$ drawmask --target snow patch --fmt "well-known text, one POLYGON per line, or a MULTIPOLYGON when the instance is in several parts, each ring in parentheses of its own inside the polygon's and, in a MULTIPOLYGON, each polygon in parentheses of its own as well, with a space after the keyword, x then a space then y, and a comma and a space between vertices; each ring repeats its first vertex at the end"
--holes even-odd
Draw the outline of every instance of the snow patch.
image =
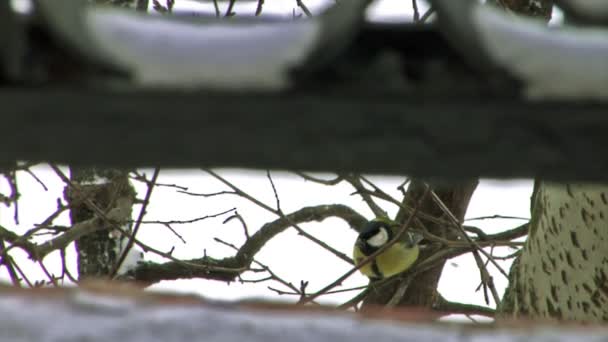
POLYGON ((81 185, 103 185, 111 183, 111 180, 105 177, 101 177, 97 176, 90 180, 85 180, 78 183, 81 185))
MULTIPOLYGON (((118 276, 126 274, 130 271, 136 268, 140 262, 143 262, 144 258, 144 253, 142 248, 134 244, 128 252, 124 260, 120 266, 117 272, 118 276)), ((129 238, 125 238, 120 241, 120 252, 116 255, 121 256, 128 243, 129 238)))
POLYGON ((111 9, 96 8, 86 10, 85 21, 99 46, 120 64, 128 67, 134 74, 135 81, 144 86, 199 87, 234 89, 279 90, 289 85, 288 72, 290 68, 303 62, 312 49, 320 34, 320 24, 315 20, 304 20, 276 23, 258 23, 245 25, 225 24, 216 23, 204 25, 168 19, 162 16, 142 16, 111 9))
POLYGON ((531 98, 608 99, 608 30, 585 28, 574 28, 553 30, 533 20, 508 16, 486 6, 477 6, 474 12, 474 21, 479 24, 478 30, 488 51, 492 57, 526 83, 527 93, 531 98))
POLYGON ((195 306, 161 305, 124 298, 110 301, 96 296, 85 295, 86 311, 79 302, 64 300, 60 297, 40 298, 21 296, 0 296, 0 329, 3 340, 19 342, 42 341, 86 341, 90 342, 113 341, 144 341, 148 342, 163 341, 189 342, 193 341, 220 342, 233 341, 264 342, 286 341, 295 342, 334 342, 338 341, 359 342, 379 341, 394 342, 426 341, 459 342, 473 341, 477 342, 516 341, 531 340, 543 342, 592 341, 603 341, 608 335, 605 329, 542 327, 531 325, 527 328, 493 330, 483 329, 473 329, 468 325, 417 324, 363 319, 359 316, 337 313, 282 311, 269 311, 245 309, 239 310, 234 307, 218 305, 195 306))

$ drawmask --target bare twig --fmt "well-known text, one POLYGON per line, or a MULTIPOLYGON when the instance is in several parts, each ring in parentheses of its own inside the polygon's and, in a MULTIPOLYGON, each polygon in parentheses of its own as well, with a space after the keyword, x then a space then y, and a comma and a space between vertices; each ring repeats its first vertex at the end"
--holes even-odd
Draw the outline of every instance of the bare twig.
POLYGON ((264 3, 264 0, 258 0, 257 7, 256 6, 255 16, 257 16, 261 15, 264 3))
MULTIPOLYGON (((473 251, 473 255, 480 271, 482 280, 485 286, 487 284, 492 293, 495 303, 499 303, 500 301, 497 291, 493 283, 493 279, 489 274, 478 253, 481 252, 492 262, 503 275, 508 278, 507 274, 489 254, 467 235, 463 228, 461 223, 447 207, 435 192, 431 190, 431 197, 440 208, 457 227, 457 230, 463 238, 475 248, 473 251)), ((427 185, 426 185, 427 189, 431 188, 427 185)), ((486 295, 486 303, 488 301, 486 295)))
POLYGON ((417 0, 412 0, 413 14, 413 21, 416 23, 420 21, 420 15, 418 7, 417 0))
POLYGON ((330 186, 338 184, 344 180, 344 177, 339 175, 335 178, 327 180, 322 179, 312 176, 300 171, 293 171, 293 172, 301 177, 306 180, 309 181, 325 185, 329 185, 330 186))
POLYGON ((216 16, 216 18, 220 18, 221 15, 218 3, 218 0, 213 0, 214 8, 216 16))
MULTIPOLYGON (((152 220, 144 220, 140 222, 143 224, 159 224, 164 226, 168 229, 175 235, 185 244, 186 242, 181 235, 176 232, 172 227, 172 225, 177 224, 188 224, 197 222, 212 218, 215 218, 226 214, 232 212, 236 210, 236 208, 232 208, 215 214, 206 215, 201 217, 187 220, 172 220, 168 221, 152 220)), ((132 223, 138 221, 128 221, 132 223)))
POLYGON ((28 279, 26 275, 23 271, 19 266, 18 263, 13 263, 13 265, 15 269, 19 274, 21 278, 22 279, 23 279, 30 288, 34 287, 34 284, 28 279))
POLYGON ((0 238, 0 249, 2 250, 2 254, 0 257, 0 266, 4 265, 6 268, 12 283, 16 287, 21 287, 20 281, 18 276, 13 265, 14 263, 10 255, 4 252, 6 248, 5 242, 0 238))
MULTIPOLYGON (((142 182, 149 186, 152 182, 146 178, 144 174, 141 174, 136 171, 132 171, 130 172, 134 175, 129 178, 135 179, 134 180, 142 182)), ((155 187, 163 187, 174 188, 178 190, 184 191, 188 191, 188 187, 183 186, 175 184, 161 183, 156 182, 155 187)))
POLYGON ((529 221, 531 219, 529 218, 514 216, 510 216, 502 215, 494 214, 496 215, 482 216, 465 219, 464 221, 484 220, 491 219, 513 219, 529 221))
POLYGON ((369 286, 366 286, 366 288, 358 294, 346 302, 338 306, 338 309, 346 310, 352 307, 356 307, 357 304, 364 300, 367 296, 370 290, 369 286))
POLYGON ((41 268, 49 280, 49 283, 56 287, 60 286, 59 285, 56 280, 56 279, 47 269, 44 264, 42 260, 38 260, 38 263, 41 268))
POLYGON ((387 213, 380 206, 376 204, 372 197, 370 195, 370 191, 365 188, 360 179, 363 179, 363 177, 359 175, 348 175, 343 178, 355 188, 357 194, 361 196, 364 201, 372 211, 376 217, 387 217, 387 213))
POLYGON ((231 17, 235 15, 236 13, 232 11, 235 4, 236 0, 230 0, 226 11, 225 13, 225 17, 231 17))
MULTIPOLYGON (((295 295, 301 296, 302 294, 301 290, 294 286, 292 283, 285 280, 276 274, 266 265, 262 263, 255 259, 252 259, 253 263, 259 265, 263 270, 269 274, 269 277, 260 279, 260 280, 254 282, 259 282, 269 280, 273 280, 283 285, 292 290, 295 295)), ((231 248, 238 252, 240 250, 235 246, 218 238, 214 238, 215 241, 231 248)), ((276 293, 280 295, 282 291, 273 288, 269 286, 268 288, 272 291, 278 292, 276 293)))
POLYGON ((304 3, 302 0, 296 0, 296 2, 297 6, 301 8, 302 12, 305 13, 306 16, 310 18, 311 16, 312 18, 312 14, 308 8, 304 3))
POLYGON ((241 224, 244 230, 244 233, 247 241, 248 239, 249 241, 250 237, 248 227, 245 221, 241 215, 235 209, 234 214, 223 221, 223 224, 225 224, 234 219, 238 219, 241 224))
POLYGON ((272 188, 276 203, 276 209, 277 211, 281 211, 281 208, 280 201, 276 187, 272 178, 269 170, 267 170, 267 177, 269 181, 272 188))
MULTIPOLYGON (((211 170, 206 169, 205 171, 233 190, 226 193, 233 193, 248 200, 262 208, 276 215, 290 223, 298 232, 301 235, 335 255, 348 263, 352 264, 352 260, 347 256, 307 233, 297 225, 297 223, 292 221, 279 209, 274 209, 253 197, 219 175, 211 170)), ((280 208, 280 202, 273 182, 272 184, 277 204, 280 208)))
POLYGON ((473 319, 468 316, 473 315, 483 316, 490 318, 495 318, 496 310, 492 309, 492 308, 476 305, 453 302, 446 300, 443 296, 439 295, 436 302, 435 306, 432 308, 435 310, 444 312, 447 314, 461 314, 465 315, 471 319, 473 319))
POLYGON ((422 16, 419 21, 419 23, 424 23, 429 19, 431 15, 435 13, 435 9, 432 7, 430 7, 422 16))
POLYGON ((62 271, 62 278, 66 276, 67 276, 69 280, 76 284, 78 283, 78 280, 74 277, 72 275, 69 271, 67 267, 66 260, 66 253, 65 249, 61 249, 60 252, 62 271))
POLYGON ((413 278, 411 274, 406 274, 402 279, 400 282, 399 286, 389 301, 386 305, 386 307, 393 307, 400 303, 412 279, 413 278))
POLYGON ((39 183, 44 190, 44 191, 48 191, 48 189, 46 185, 42 182, 40 178, 39 178, 28 168, 27 168, 23 170, 27 173, 39 183))

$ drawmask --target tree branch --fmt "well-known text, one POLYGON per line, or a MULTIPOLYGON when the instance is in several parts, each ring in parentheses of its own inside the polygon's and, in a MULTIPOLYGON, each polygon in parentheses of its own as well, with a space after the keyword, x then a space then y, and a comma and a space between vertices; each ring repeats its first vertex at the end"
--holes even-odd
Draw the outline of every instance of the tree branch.
POLYGON ((439 295, 436 302, 436 306, 432 309, 439 311, 442 311, 451 314, 478 315, 493 318, 495 317, 495 310, 491 308, 476 305, 453 302, 446 300, 443 296, 439 295))
POLYGON ((294 223, 299 223, 315 221, 322 221, 329 217, 338 217, 344 220, 354 229, 358 231, 367 223, 366 218, 347 206, 335 204, 336 205, 323 205, 303 208, 276 220, 265 224, 245 242, 234 256, 221 259, 217 259, 206 256, 182 262, 173 261, 161 264, 148 262, 139 264, 133 271, 134 279, 149 284, 164 280, 171 280, 185 278, 200 278, 224 281, 231 281, 250 267, 256 254, 261 250, 266 243, 289 227, 294 223))

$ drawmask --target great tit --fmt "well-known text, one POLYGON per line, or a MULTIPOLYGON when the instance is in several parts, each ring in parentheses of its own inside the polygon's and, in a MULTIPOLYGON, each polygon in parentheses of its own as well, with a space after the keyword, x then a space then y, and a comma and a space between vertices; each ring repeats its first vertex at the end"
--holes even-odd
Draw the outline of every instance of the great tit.
MULTIPOLYGON (((386 278, 405 271, 410 268, 417 259, 419 254, 419 248, 418 243, 422 237, 408 232, 405 234, 404 241, 398 241, 391 246, 369 263, 360 268, 360 272, 373 280, 386 278)), ((359 263, 366 257, 372 254, 393 239, 395 233, 391 227, 397 225, 386 218, 378 218, 368 222, 360 233, 354 245, 353 256, 355 263, 359 263)))

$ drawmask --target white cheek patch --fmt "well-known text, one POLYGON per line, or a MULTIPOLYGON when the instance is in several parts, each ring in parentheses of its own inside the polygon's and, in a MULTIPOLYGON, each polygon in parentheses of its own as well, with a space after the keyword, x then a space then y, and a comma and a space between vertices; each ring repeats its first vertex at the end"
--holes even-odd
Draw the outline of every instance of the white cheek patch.
POLYGON ((388 242, 388 233, 386 229, 384 228, 380 228, 378 232, 367 240, 367 242, 370 246, 375 247, 377 248, 382 246, 388 242))

